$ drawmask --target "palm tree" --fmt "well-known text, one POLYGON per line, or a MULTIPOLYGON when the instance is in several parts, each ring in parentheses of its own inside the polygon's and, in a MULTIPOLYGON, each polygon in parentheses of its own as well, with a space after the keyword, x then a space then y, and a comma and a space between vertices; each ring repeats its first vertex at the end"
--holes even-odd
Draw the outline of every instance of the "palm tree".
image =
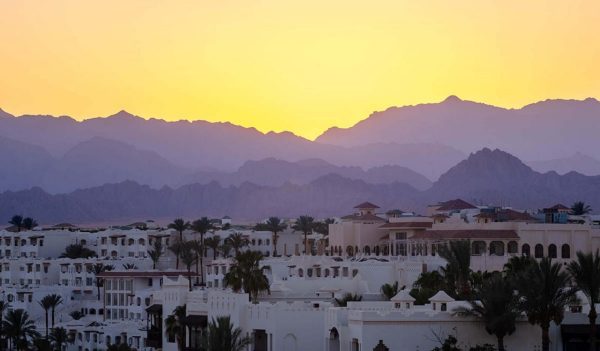
POLYGON ((55 322, 55 310, 57 306, 63 303, 63 300, 61 296, 57 294, 50 294, 52 295, 48 295, 44 298, 49 298, 50 302, 51 310, 51 327, 54 328, 55 322))
POLYGON ((180 218, 176 218, 172 223, 168 224, 168 228, 176 230, 178 232, 180 241, 183 241, 183 233, 186 229, 190 228, 190 222, 187 222, 180 218))
POLYGON ((131 346, 126 343, 122 343, 116 344, 113 343, 107 347, 107 351, 132 351, 134 350, 131 346))
POLYGON ((48 295, 41 299, 43 300, 38 302, 45 312, 45 334, 46 338, 48 338, 49 324, 49 313, 52 307, 52 302, 51 297, 52 296, 48 295))
POLYGON ((2 328, 3 326, 3 321, 5 312, 10 309, 10 305, 9 303, 4 301, 0 301, 0 349, 1 351, 4 347, 4 338, 5 336, 2 328))
POLYGON ((315 223, 313 231, 324 235, 327 236, 329 235, 329 225, 335 223, 335 220, 332 218, 327 218, 322 221, 319 221, 315 223))
POLYGON ((269 282, 263 271, 269 268, 265 266, 260 267, 260 262, 263 258, 263 255, 257 251, 246 251, 239 254, 235 257, 234 262, 231 266, 229 271, 224 278, 224 283, 226 287, 231 287, 236 293, 242 290, 246 293, 249 294, 250 300, 256 303, 261 292, 265 291, 269 292, 269 282))
POLYGON ((251 338, 242 335, 242 331, 240 328, 236 328, 231 321, 229 316, 222 316, 215 319, 213 318, 209 324, 207 330, 207 337, 203 340, 205 340, 204 350, 208 351, 244 351, 251 343, 251 338))
POLYGON ((346 307, 348 302, 358 301, 362 301, 362 296, 357 294, 347 293, 340 298, 341 299, 336 298, 334 299, 338 306, 342 307, 346 307))
POLYGON ((207 247, 212 249, 213 254, 213 260, 216 260, 218 252, 219 247, 221 242, 221 239, 219 235, 214 235, 214 236, 207 238, 206 238, 204 243, 207 247))
POLYGON ((579 215, 579 216, 587 214, 593 211, 590 205, 588 205, 581 201, 576 201, 571 207, 571 214, 575 215, 579 215))
POLYGON ((68 333, 66 329, 62 327, 57 327, 59 328, 53 328, 50 334, 50 340, 53 342, 55 351, 61 351, 63 345, 69 342, 69 338, 68 333))
POLYGON ((183 241, 177 240, 175 240, 168 248, 176 257, 176 269, 179 269, 179 265, 180 257, 182 249, 182 245, 183 241))
POLYGON ((34 321, 30 319, 28 313, 22 309, 17 309, 8 311, 3 322, 3 330, 5 331, 5 335, 12 341, 12 345, 18 350, 27 350, 28 339, 32 339, 39 336, 39 334, 36 330, 34 321))
POLYGON ((243 233, 237 232, 234 233, 230 234, 228 238, 226 240, 231 246, 234 250, 235 255, 237 256, 242 248, 248 245, 248 239, 244 237, 243 233))
POLYGON ((304 254, 310 254, 309 244, 307 236, 313 231, 315 225, 314 218, 306 215, 297 218, 293 228, 295 231, 299 231, 303 233, 304 237, 304 243, 305 245, 304 254))
POLYGON ((103 285, 103 279, 97 276, 104 272, 111 271, 115 268, 111 265, 106 265, 102 263, 98 263, 93 266, 92 271, 94 274, 96 278, 95 280, 95 284, 97 288, 97 299, 100 300, 100 289, 103 285))
POLYGON ((151 250, 148 250, 148 254, 151 259, 153 263, 153 269, 156 269, 156 265, 157 265, 160 259, 163 254, 163 250, 162 239, 158 238, 154 240, 153 245, 151 250))
POLYGON ((17 228, 17 232, 20 232, 23 227, 23 216, 19 215, 14 215, 9 221, 8 223, 17 228))
POLYGON ((199 256, 200 260, 199 259, 200 269, 200 277, 201 281, 200 285, 203 286, 205 285, 204 281, 203 258, 206 254, 204 243, 204 235, 211 230, 215 228, 207 217, 203 217, 197 220, 192 223, 191 228, 193 231, 200 234, 200 242, 204 250, 199 256))
POLYGON ((186 305, 182 305, 175 308, 172 314, 168 316, 165 320, 165 328, 168 339, 176 341, 178 350, 182 351, 185 345, 185 329, 184 320, 186 316, 186 305))
POLYGON ((230 257, 230 255, 232 247, 227 240, 226 241, 225 239, 219 248, 223 257, 226 258, 230 257))
POLYGON ((585 254, 580 251, 576 253, 577 259, 568 264, 567 269, 571 276, 575 287, 585 294, 588 300, 590 307, 590 311, 588 315, 590 326, 590 350, 594 351, 596 348, 596 326, 597 312, 595 306, 600 300, 600 261, 599 252, 597 249, 594 254, 590 253, 585 254))
POLYGON ((43 337, 37 337, 32 340, 31 344, 32 344, 34 350, 39 351, 53 351, 52 348, 50 341, 47 338, 43 337))
POLYGON ((381 291, 384 296, 389 300, 390 300, 398 293, 399 289, 399 285, 397 281, 392 284, 387 283, 381 286, 381 291))
POLYGON ((470 308, 461 307, 456 312, 460 315, 468 315, 477 317, 483 321, 485 328, 488 333, 496 336, 498 345, 498 351, 505 351, 504 344, 504 337, 513 333, 516 328, 516 320, 520 313, 518 302, 518 298, 514 293, 514 286, 508 278, 504 278, 501 274, 497 273, 484 280, 480 288, 476 290, 477 300, 469 300, 470 308))
POLYGON ((262 231, 270 231, 272 234, 273 256, 277 256, 277 244, 279 236, 278 232, 279 233, 286 229, 287 225, 284 224, 280 218, 276 217, 269 217, 265 223, 260 223, 255 226, 255 230, 262 231))
POLYGON ((182 262, 186 267, 188 275, 189 291, 192 291, 192 281, 191 268, 197 260, 196 258, 196 254, 193 249, 191 245, 189 245, 187 241, 182 244, 182 249, 180 253, 181 258, 182 262))
POLYGON ((471 293, 469 284, 469 280, 471 271, 470 267, 471 251, 471 245, 469 240, 458 240, 456 241, 452 241, 447 245, 441 246, 439 249, 439 256, 447 261, 446 267, 442 268, 449 288, 454 295, 460 297, 468 297, 471 293))
POLYGON ((63 258, 72 258, 70 259, 85 258, 96 257, 97 255, 95 251, 91 250, 80 244, 76 243, 77 244, 71 244, 66 247, 64 252, 58 257, 63 258))
POLYGON ((126 263, 122 265, 123 267, 123 269, 128 270, 134 270, 139 268, 133 263, 126 263))
POLYGON ((70 311, 69 316, 75 320, 77 320, 81 319, 84 315, 81 311, 77 310, 75 310, 71 312, 70 311))
POLYGON ((204 281, 203 276, 201 279, 200 276, 200 266, 199 264, 204 253, 204 244, 199 240, 197 239, 186 242, 190 245, 196 257, 195 263, 196 281, 196 285, 200 284, 200 279, 202 282, 202 286, 204 285, 204 281))
POLYGON ((22 224, 23 229, 30 230, 31 230, 39 225, 38 224, 34 219, 30 217, 27 217, 23 219, 22 224))
POLYGON ((528 269, 535 260, 529 256, 512 256, 504 266, 503 272, 507 278, 514 280, 516 279, 528 269))
POLYGON ((521 310, 525 312, 530 323, 534 325, 540 325, 542 332, 542 351, 549 351, 549 331, 550 323, 554 321, 557 326, 562 322, 564 315, 564 311, 569 302, 573 300, 575 290, 569 287, 570 279, 568 273, 562 270, 562 265, 558 263, 553 264, 550 258, 544 258, 539 261, 534 261, 531 265, 518 279, 518 290, 519 288, 521 310))

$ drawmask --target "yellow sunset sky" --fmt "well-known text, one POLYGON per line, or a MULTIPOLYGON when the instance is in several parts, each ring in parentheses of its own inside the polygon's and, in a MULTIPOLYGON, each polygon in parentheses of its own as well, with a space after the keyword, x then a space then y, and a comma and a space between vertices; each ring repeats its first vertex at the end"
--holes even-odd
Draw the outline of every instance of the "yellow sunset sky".
POLYGON ((571 98, 600 97, 600 1, 534 1, 510 0, 328 1, 242 1, 72 0, 35 1, 23 0, 1 0, 0 8, 0 107, 13 114, 40 114, 69 115, 79 119, 112 114, 121 109, 146 117, 218 121, 227 121, 265 131, 288 130, 312 140, 330 126, 349 127, 374 111, 393 106, 440 101, 452 93, 466 99, 514 108, 546 98, 571 98))

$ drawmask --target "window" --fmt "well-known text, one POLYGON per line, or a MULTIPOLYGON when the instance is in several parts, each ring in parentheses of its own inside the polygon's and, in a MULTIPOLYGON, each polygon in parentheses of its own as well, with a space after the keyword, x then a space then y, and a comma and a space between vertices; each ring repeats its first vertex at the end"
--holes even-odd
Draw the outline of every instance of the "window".
POLYGON ((483 241, 473 241, 472 246, 472 255, 481 255, 485 252, 486 246, 485 242, 483 241))
POLYGON ((518 251, 518 245, 516 241, 510 241, 507 245, 507 250, 509 254, 516 254, 518 251))
POLYGON ((299 269, 298 270, 298 275, 299 277, 303 277, 304 273, 303 275, 303 269, 301 268, 299 269))
POLYGON ((548 248, 548 256, 551 258, 557 258, 557 248, 555 244, 550 244, 548 248))
POLYGON ((445 303, 441 303, 441 305, 440 310, 443 311, 447 311, 447 304, 445 303))
POLYGON ((570 258, 570 246, 567 244, 563 244, 561 248, 561 258, 566 259, 570 258))
POLYGON ((504 243, 500 241, 492 241, 490 244, 490 255, 501 256, 505 255, 504 254, 504 243))
POLYGON ((148 278, 148 286, 151 287, 153 286, 153 280, 152 278, 148 278))
POLYGON ((540 244, 536 244, 535 247, 534 257, 537 258, 543 258, 544 252, 543 246, 540 244))
POLYGON ((530 256, 530 246, 527 244, 523 244, 522 247, 521 252, 523 256, 530 256))

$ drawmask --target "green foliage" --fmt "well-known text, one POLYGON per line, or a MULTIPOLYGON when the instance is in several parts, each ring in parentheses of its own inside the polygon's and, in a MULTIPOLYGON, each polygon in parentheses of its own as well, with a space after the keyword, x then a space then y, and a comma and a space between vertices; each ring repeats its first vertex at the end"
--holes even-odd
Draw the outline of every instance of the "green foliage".
POLYGON ((262 254, 257 251, 246 251, 239 254, 235 257, 234 262, 230 268, 229 272, 224 276, 224 281, 225 286, 230 287, 236 292, 243 291, 249 294, 251 300, 257 303, 259 294, 265 291, 269 292, 269 281, 264 272, 268 267, 260 267, 260 262, 263 258, 262 254))
POLYGON ((22 223, 23 229, 30 230, 31 230, 39 225, 38 224, 34 219, 30 217, 25 217, 27 218, 24 218, 22 223))
POLYGON ((278 232, 279 233, 286 229, 287 225, 283 223, 281 219, 277 217, 271 217, 264 223, 259 223, 255 225, 255 230, 260 231, 270 231, 272 234, 273 256, 277 256, 277 244, 279 236, 278 232))
POLYGON ((427 303, 429 299, 439 291, 444 290, 444 292, 447 288, 445 277, 437 271, 430 272, 425 272, 420 275, 418 279, 414 282, 413 288, 410 292, 410 295, 415 298, 415 305, 423 305, 427 303))
POLYGON ((230 244, 233 249, 236 256, 238 255, 241 249, 249 244, 248 239, 244 237, 243 233, 237 232, 229 235, 229 236, 226 240, 226 242, 230 244))
POLYGON ((19 215, 15 215, 7 222, 16 228, 18 233, 19 232, 20 232, 23 227, 23 216, 19 215))
POLYGON ((207 335, 204 347, 206 351, 244 351, 251 343, 251 338, 244 336, 241 329, 234 326, 227 315, 216 319, 213 318, 209 324, 207 330, 207 335))
MULTIPOLYGON (((458 341, 456 337, 452 335, 448 335, 445 340, 441 341, 440 339, 440 347, 436 347, 431 351, 463 351, 458 345, 458 341)), ((477 345, 469 348, 468 351, 494 351, 496 350, 494 346, 489 344, 485 344, 481 345, 477 345)))
POLYGON ((183 242, 183 233, 186 229, 190 228, 190 222, 186 221, 185 221, 181 218, 176 218, 172 223, 168 224, 168 228, 176 230, 179 234, 179 240, 183 242))
POLYGON ((95 251, 91 250, 80 244, 72 244, 65 247, 65 252, 60 255, 61 258, 68 258, 73 259, 86 258, 95 257, 97 256, 95 251))
POLYGON ((347 293, 343 295, 341 299, 335 298, 335 301, 339 307, 347 307, 348 302, 360 301, 362 300, 362 296, 357 294, 347 293))
POLYGON ((133 349, 126 343, 120 343, 118 344, 112 344, 107 347, 107 351, 133 351, 133 349))
POLYGON ((387 300, 389 300, 397 294, 399 290, 398 282, 397 281, 392 284, 387 283, 381 286, 380 290, 387 300))
POLYGON ((36 329, 34 321, 29 318, 29 314, 23 309, 16 309, 14 310, 9 310, 6 315, 2 323, 2 329, 6 337, 12 340, 13 345, 16 345, 17 350, 27 350, 28 341, 39 337, 39 334, 36 329))
POLYGON ((80 319, 84 316, 82 312, 78 310, 77 310, 70 312, 69 315, 70 316, 75 320, 79 320, 80 319))
POLYGON ((315 227, 315 223, 314 218, 310 216, 305 215, 297 218, 296 222, 292 228, 296 231, 300 231, 304 236, 304 242, 305 246, 304 253, 306 254, 310 254, 309 242, 307 236, 312 233, 315 227))
POLYGON ((182 305, 175 308, 172 314, 168 316, 165 320, 165 331, 169 341, 171 342, 176 341, 178 349, 180 351, 185 347, 185 339, 186 341, 185 332, 186 328, 184 324, 184 320, 186 316, 186 305, 182 305))
POLYGON ((592 212, 592 209, 590 205, 588 205, 581 201, 576 201, 571 207, 571 214, 576 215, 584 215, 592 212))
POLYGON ((148 254, 151 259, 153 263, 153 269, 156 269, 156 265, 157 265, 160 259, 160 258, 163 254, 163 246, 162 241, 160 238, 156 238, 153 243, 152 249, 148 250, 148 254))
POLYGON ((216 260, 221 242, 221 237, 218 235, 212 235, 214 236, 205 239, 204 241, 204 245, 212 250, 213 254, 213 260, 216 260))
POLYGON ((458 240, 456 241, 452 241, 447 245, 441 246, 439 249, 439 256, 447 261, 447 265, 442 270, 446 279, 447 289, 448 289, 447 293, 456 298, 464 299, 470 297, 471 291, 471 287, 469 281, 471 271, 470 267, 471 253, 471 245, 469 240, 458 240))

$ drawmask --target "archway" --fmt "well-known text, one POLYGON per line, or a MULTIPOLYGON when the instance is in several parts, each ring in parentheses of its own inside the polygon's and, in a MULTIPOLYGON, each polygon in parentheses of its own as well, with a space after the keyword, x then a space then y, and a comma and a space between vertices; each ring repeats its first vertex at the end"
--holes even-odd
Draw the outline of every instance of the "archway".
POLYGON ((330 330, 329 339, 329 351, 340 351, 340 341, 339 334, 338 330, 335 327, 330 330))

